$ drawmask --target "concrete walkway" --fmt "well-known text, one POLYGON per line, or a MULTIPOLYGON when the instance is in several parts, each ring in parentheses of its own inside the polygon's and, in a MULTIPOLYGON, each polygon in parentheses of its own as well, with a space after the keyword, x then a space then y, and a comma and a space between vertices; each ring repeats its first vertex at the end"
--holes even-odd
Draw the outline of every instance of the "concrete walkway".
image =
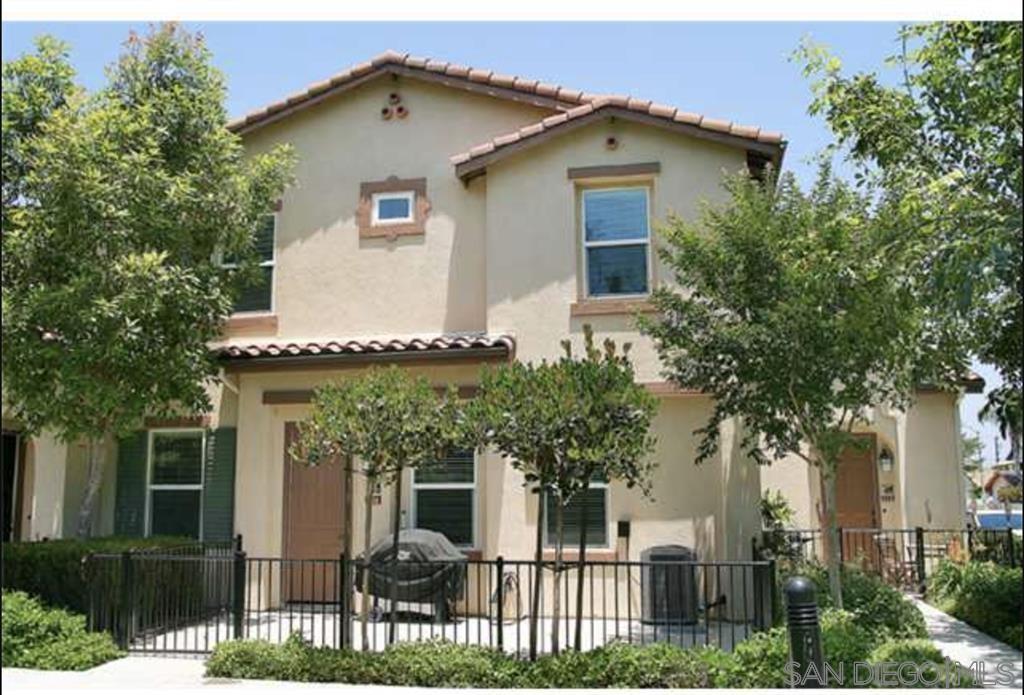
POLYGON ((929 635, 936 645, 945 656, 965 667, 978 663, 985 663, 986 687, 1013 687, 1018 689, 1024 686, 1024 669, 1021 652, 981 632, 967 624, 939 610, 933 606, 917 598, 911 598, 923 615, 929 635), (1000 677, 995 669, 1000 664, 1010 664, 1015 681, 1011 684, 1002 682, 996 685, 995 680, 1000 677))

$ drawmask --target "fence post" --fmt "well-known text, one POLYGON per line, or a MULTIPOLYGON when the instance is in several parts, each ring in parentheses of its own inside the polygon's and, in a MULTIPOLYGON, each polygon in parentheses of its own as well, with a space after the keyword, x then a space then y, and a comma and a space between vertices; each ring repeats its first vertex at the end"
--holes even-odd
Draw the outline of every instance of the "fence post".
POLYGON ((787 581, 785 588, 787 608, 787 618, 790 648, 790 660, 795 668, 796 681, 786 684, 804 688, 819 687, 826 687, 824 675, 824 664, 815 587, 809 579, 801 576, 794 576, 787 581))
POLYGON ((845 556, 845 545, 844 530, 841 526, 837 528, 837 532, 839 547, 839 551, 840 565, 845 564, 846 559, 845 556))
POLYGON ((503 556, 499 555, 496 559, 496 563, 497 587, 496 591, 497 609, 497 624, 498 628, 497 641, 497 647, 499 652, 503 652, 504 640, 503 641, 504 623, 504 563, 503 556))
POLYGON ((237 553, 243 551, 243 535, 240 533, 234 537, 234 549, 237 553))
POLYGON ((118 624, 117 642, 120 650, 127 650, 130 643, 130 632, 133 621, 132 610, 132 593, 134 578, 131 551, 123 551, 121 555, 120 617, 118 624))
POLYGON ((923 592, 925 588, 926 573, 925 554, 924 531, 922 527, 919 526, 914 528, 915 538, 915 553, 917 576, 919 591, 923 592))
POLYGON ((238 640, 244 638, 244 623, 246 580, 246 552, 239 550, 235 550, 233 558, 233 580, 232 603, 233 633, 233 639, 238 640))
POLYGON ((1016 564, 1016 559, 1014 550, 1013 535, 1013 529, 1008 526, 1005 530, 1005 542, 1006 552, 1008 556, 1008 563, 1010 568, 1015 568, 1016 564))
POLYGON ((753 624, 756 631, 763 631, 769 629, 772 623, 772 597, 771 574, 774 568, 774 560, 768 560, 767 562, 753 565, 753 572, 754 608, 755 612, 753 624))
POLYGON ((968 526, 966 531, 967 537, 967 559, 969 560, 973 559, 974 537, 974 530, 972 526, 968 526))

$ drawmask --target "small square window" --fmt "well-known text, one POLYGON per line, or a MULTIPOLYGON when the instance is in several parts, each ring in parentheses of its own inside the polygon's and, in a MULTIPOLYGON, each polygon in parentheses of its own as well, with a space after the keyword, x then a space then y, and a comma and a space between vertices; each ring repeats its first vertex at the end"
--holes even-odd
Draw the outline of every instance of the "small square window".
POLYGON ((398 192, 378 193, 372 195, 372 217, 371 221, 373 225, 380 225, 410 223, 415 220, 414 206, 415 202, 415 192, 411 191, 398 192))

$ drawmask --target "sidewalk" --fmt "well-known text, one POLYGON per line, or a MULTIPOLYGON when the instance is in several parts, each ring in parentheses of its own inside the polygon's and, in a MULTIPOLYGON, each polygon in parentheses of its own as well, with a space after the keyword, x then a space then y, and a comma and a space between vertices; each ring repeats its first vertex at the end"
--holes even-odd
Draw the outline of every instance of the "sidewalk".
POLYGON ((1014 665, 1015 680, 1014 687, 1019 688, 1024 684, 1022 660, 1022 652, 1015 649, 987 635, 917 598, 911 598, 923 615, 929 635, 943 654, 948 658, 964 666, 969 666, 973 663, 981 662, 986 664, 986 672, 994 677, 996 664, 1009 663, 1014 665))

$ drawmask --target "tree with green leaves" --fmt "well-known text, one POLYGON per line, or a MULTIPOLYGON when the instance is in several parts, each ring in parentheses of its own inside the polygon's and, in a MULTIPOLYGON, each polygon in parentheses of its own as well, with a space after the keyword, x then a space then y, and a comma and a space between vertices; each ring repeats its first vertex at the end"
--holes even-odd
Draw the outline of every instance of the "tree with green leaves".
MULTIPOLYGON (((537 497, 537 511, 532 602, 530 617, 530 652, 536 654, 539 603, 543 582, 543 551, 548 501, 555 515, 555 550, 552 616, 552 649, 557 652, 560 647, 561 578, 564 567, 564 512, 572 500, 588 490, 593 479, 619 480, 648 494, 652 464, 648 458, 654 443, 648 431, 657 405, 653 397, 635 382, 627 347, 620 353, 612 341, 606 341, 603 352, 594 345, 592 329, 585 325, 585 355, 580 359, 575 358, 568 342, 563 343, 564 355, 559 361, 536 364, 512 363, 484 373, 479 394, 471 406, 481 445, 494 447, 523 475, 525 483, 537 497)), ((586 518, 581 518, 579 582, 582 582, 586 548, 586 518)), ((576 642, 579 648, 582 634, 577 623, 576 642)), ((577 617, 583 613, 578 605, 577 617)))
POLYGON ((218 338, 240 283, 250 281, 255 272, 254 230, 290 181, 292 159, 287 147, 246 159, 239 138, 226 129, 225 84, 202 41, 173 25, 163 25, 144 37, 131 35, 118 61, 109 68, 107 85, 91 95, 75 84, 66 45, 49 38, 39 39, 36 51, 2 65, 3 210, 2 319, 4 399, 30 432, 49 429, 63 439, 88 442, 88 481, 78 520, 78 535, 88 535, 101 480, 106 437, 134 430, 143 417, 206 411, 210 405, 206 387, 218 376, 208 345, 218 338), (215 259, 227 252, 240 260, 240 269, 231 275, 215 259))
MULTIPOLYGON (((582 358, 574 358, 569 340, 562 343, 566 354, 558 365, 569 373, 567 384, 573 393, 572 406, 565 412, 568 418, 567 435, 558 450, 560 481, 564 481, 561 499, 564 505, 586 494, 593 480, 619 481, 629 488, 636 488, 646 497, 650 497, 653 471, 656 465, 651 457, 656 441, 649 431, 657 408, 657 399, 635 381, 635 373, 629 357, 630 344, 623 344, 621 353, 612 339, 606 339, 601 350, 595 345, 592 328, 588 323, 584 328, 584 348, 582 358)), ((585 567, 587 543, 587 504, 579 504, 578 570, 577 575, 574 641, 576 650, 582 650, 582 623, 585 567)), ((561 552, 564 529, 564 511, 558 525, 558 547, 561 552)))
POLYGON ((998 368, 1003 384, 989 393, 988 411, 1000 422, 1006 436, 1019 443, 1022 432, 1022 351, 1024 344, 1024 301, 1022 297, 1022 192, 1022 24, 1018 22, 940 22, 905 26, 899 36, 902 50, 888 62, 897 74, 892 86, 877 72, 844 75, 840 59, 819 46, 806 43, 797 55, 816 84, 810 112, 822 115, 856 167, 858 178, 900 203, 895 212, 904 234, 917 244, 916 272, 929 303, 947 307, 950 323, 965 338, 976 357, 998 368))
POLYGON ((683 387, 698 389, 713 399, 713 414, 699 433, 697 463, 708 460, 717 450, 721 425, 736 418, 741 428, 741 446, 759 464, 793 454, 820 470, 823 480, 828 533, 830 590, 837 605, 841 605, 836 507, 836 471, 842 451, 854 444, 853 432, 875 406, 906 407, 917 385, 924 382, 940 385, 953 383, 964 361, 943 337, 944 323, 921 301, 916 285, 901 261, 900 229, 893 225, 888 209, 833 178, 825 168, 810 193, 803 193, 790 175, 762 183, 742 174, 725 179, 730 201, 720 206, 707 205, 696 223, 673 217, 662 231, 666 244, 660 256, 672 270, 678 287, 662 286, 652 296, 659 313, 641 320, 642 330, 652 337, 669 379, 683 387))
MULTIPOLYGON (((397 562, 401 521, 402 480, 404 471, 437 461, 448 447, 461 442, 461 409, 456 393, 451 391, 442 399, 424 376, 415 377, 393 365, 387 368, 374 367, 357 376, 323 385, 315 390, 309 416, 299 424, 298 438, 290 453, 295 461, 315 466, 334 460, 345 462, 347 472, 354 472, 365 477, 363 532, 364 571, 361 592, 361 633, 363 650, 368 649, 369 588, 374 498, 377 487, 393 486, 392 548, 394 553, 392 561, 390 628, 393 641, 397 617, 397 562)), ((351 534, 351 519, 346 519, 345 537, 351 534)), ((345 546, 351 549, 351 541, 346 539, 345 546)))
POLYGON ((538 623, 542 585, 545 511, 545 497, 558 491, 558 448, 566 433, 566 415, 571 403, 565 381, 565 371, 546 361, 539 364, 516 362, 483 371, 479 392, 470 405, 471 418, 478 432, 478 446, 490 446, 510 461, 511 466, 523 475, 525 485, 536 497, 537 518, 536 522, 532 602, 529 619, 529 650, 532 659, 537 653, 538 623))

